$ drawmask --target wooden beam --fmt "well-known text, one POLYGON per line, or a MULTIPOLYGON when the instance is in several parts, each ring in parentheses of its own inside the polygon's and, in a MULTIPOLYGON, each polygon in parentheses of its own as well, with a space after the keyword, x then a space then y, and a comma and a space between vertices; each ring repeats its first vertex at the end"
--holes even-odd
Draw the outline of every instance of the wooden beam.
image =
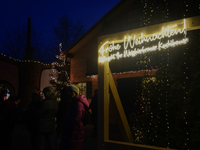
POLYGON ((119 122, 120 128, 122 132, 124 139, 127 142, 133 142, 132 132, 131 131, 126 117, 121 101, 116 87, 113 77, 111 73, 110 68, 109 69, 109 77, 110 87, 113 94, 114 99, 119 113, 121 120, 119 122))
POLYGON ((176 149, 172 149, 168 148, 160 147, 145 145, 130 143, 116 141, 108 140, 106 141, 105 142, 105 149, 103 150, 108 150, 112 149, 117 150, 124 150, 122 149, 127 150, 178 150, 176 149))
POLYGON ((104 63, 104 140, 109 140, 109 100, 110 102, 109 93, 109 63, 108 61, 104 63))
POLYGON ((104 148, 104 142, 105 138, 107 141, 109 138, 109 85, 108 62, 104 62, 106 63, 98 63, 98 138, 97 142, 98 140, 97 146, 98 144, 98 150, 103 150, 104 148))

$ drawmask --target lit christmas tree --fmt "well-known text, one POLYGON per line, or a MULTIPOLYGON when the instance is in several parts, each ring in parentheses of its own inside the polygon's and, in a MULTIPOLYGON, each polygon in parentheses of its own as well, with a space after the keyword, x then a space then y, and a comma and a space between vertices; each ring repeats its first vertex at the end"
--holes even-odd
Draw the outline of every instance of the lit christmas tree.
POLYGON ((60 93, 60 91, 62 88, 67 86, 71 84, 68 73, 67 72, 66 57, 63 55, 62 50, 62 43, 59 44, 59 49, 60 55, 56 55, 57 60, 58 60, 57 62, 53 62, 52 65, 52 72, 54 73, 50 74, 50 84, 52 84, 53 88, 54 86, 57 94, 57 97, 59 97, 60 93))

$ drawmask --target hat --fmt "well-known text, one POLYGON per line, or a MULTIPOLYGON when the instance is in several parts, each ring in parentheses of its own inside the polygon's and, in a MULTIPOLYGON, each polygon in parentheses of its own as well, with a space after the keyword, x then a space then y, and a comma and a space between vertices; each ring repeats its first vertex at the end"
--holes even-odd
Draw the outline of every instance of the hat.
POLYGON ((75 85, 73 84, 69 86, 68 89, 68 90, 72 90, 73 91, 78 95, 79 95, 79 88, 75 85))
POLYGON ((55 92, 53 88, 50 86, 46 87, 43 89, 44 96, 47 97, 55 96, 55 92))

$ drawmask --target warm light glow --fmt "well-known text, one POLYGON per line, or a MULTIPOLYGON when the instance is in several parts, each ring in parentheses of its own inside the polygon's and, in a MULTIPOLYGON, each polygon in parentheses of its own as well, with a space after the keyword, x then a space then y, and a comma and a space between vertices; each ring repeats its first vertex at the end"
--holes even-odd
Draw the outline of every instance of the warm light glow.
POLYGON ((186 24, 186 20, 184 19, 183 25, 183 29, 172 29, 178 26, 177 25, 169 26, 167 26, 167 28, 162 27, 162 29, 160 33, 154 34, 153 35, 144 37, 143 33, 142 32, 138 38, 135 37, 137 36, 133 34, 132 36, 124 36, 123 44, 121 45, 120 43, 115 44, 115 43, 113 40, 111 44, 105 48, 104 48, 106 44, 109 44, 109 40, 104 43, 103 44, 99 50, 99 53, 101 53, 101 55, 99 58, 99 62, 109 61, 122 58, 131 57, 135 57, 136 55, 145 53, 158 50, 166 49, 172 47, 177 47, 175 46, 186 44, 189 40, 190 39, 186 38, 187 33, 186 24), (170 38, 179 34, 184 34, 184 38, 180 40, 170 39, 165 43, 161 42, 161 39, 168 38, 170 38), (146 47, 141 44, 143 44, 155 41, 158 40, 159 40, 158 44, 154 45, 153 45, 150 47, 146 47), (115 53, 110 55, 111 56, 104 56, 104 53, 112 52, 114 51, 118 51, 118 52, 115 53), (124 50, 123 53, 120 53, 119 51, 122 45, 124 50), (141 48, 136 48, 137 44, 141 46, 141 48))
POLYGON ((108 51, 111 52, 115 50, 119 50, 121 47, 119 44, 115 45, 114 46, 114 42, 113 40, 112 45, 108 46, 105 50, 104 47, 108 42, 109 44, 109 41, 106 41, 101 47, 99 50, 99 51, 103 56, 104 51, 105 52, 107 53, 108 51))

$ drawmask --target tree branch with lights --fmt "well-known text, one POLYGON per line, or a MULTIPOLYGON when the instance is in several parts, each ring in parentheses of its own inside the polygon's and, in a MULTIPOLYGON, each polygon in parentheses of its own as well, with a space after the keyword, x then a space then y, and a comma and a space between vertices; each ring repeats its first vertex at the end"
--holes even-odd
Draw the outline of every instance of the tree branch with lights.
POLYGON ((58 97, 59 97, 60 93, 60 91, 62 88, 67 86, 71 84, 67 70, 66 59, 67 58, 63 55, 62 50, 62 43, 59 44, 59 49, 60 55, 56 55, 57 61, 58 62, 53 62, 52 65, 52 72, 54 73, 49 74, 50 78, 50 84, 54 87, 55 87, 56 92, 58 97))

